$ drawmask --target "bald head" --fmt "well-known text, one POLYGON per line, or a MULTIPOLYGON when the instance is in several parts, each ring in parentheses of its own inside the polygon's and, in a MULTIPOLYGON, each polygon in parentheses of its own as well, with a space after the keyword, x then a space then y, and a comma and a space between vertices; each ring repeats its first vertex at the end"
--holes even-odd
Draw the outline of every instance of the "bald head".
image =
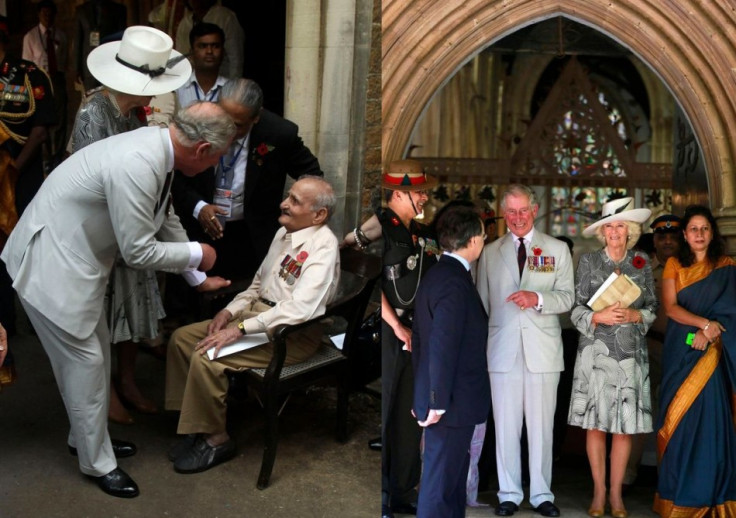
POLYGON ((287 196, 280 206, 282 213, 279 219, 279 223, 286 228, 288 232, 294 232, 312 226, 324 224, 328 221, 334 210, 336 200, 332 186, 324 178, 313 176, 303 176, 290 188, 287 196))

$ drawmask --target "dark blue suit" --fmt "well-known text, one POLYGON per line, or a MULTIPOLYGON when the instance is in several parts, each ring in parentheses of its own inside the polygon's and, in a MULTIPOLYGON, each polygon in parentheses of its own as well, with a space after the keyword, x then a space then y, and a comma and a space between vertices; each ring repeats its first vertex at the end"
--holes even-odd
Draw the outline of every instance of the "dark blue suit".
POLYGON ((475 425, 486 421, 490 405, 490 388, 486 356, 488 319, 470 274, 462 263, 453 257, 444 254, 437 265, 428 271, 419 288, 415 304, 415 315, 412 340, 412 360, 415 374, 414 411, 418 421, 425 421, 430 409, 446 410, 439 422, 425 429, 424 465, 419 498, 418 517, 465 517, 465 490, 469 461, 469 447, 475 425))

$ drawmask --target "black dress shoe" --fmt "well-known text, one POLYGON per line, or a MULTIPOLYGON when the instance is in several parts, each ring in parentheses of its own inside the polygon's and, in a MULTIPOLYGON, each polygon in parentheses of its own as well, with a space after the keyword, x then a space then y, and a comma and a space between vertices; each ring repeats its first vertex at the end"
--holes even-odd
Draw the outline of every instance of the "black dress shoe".
POLYGON ((180 439, 167 451, 167 457, 172 463, 180 456, 185 452, 189 450, 194 444, 199 434, 187 434, 186 436, 180 439))
POLYGON ((417 515, 417 503, 404 503, 402 504, 396 504, 391 506, 391 511, 398 514, 417 515))
POLYGON ((513 516, 514 513, 519 510, 518 505, 513 502, 509 501, 500 502, 495 509, 495 515, 500 516, 513 516))
POLYGON ((382 505, 382 509, 381 518, 394 518, 394 516, 391 510, 388 506, 384 505, 382 505))
POLYGON ((381 451, 382 449, 382 439, 383 438, 380 437, 369 440, 368 443, 369 449, 375 451, 381 451))
POLYGON ((185 474, 202 472, 233 458, 236 454, 236 450, 234 441, 230 440, 218 446, 210 446, 204 437, 201 436, 196 438, 193 445, 187 450, 177 457, 174 463, 174 467, 175 471, 185 474))
POLYGON ((559 509, 550 501, 545 501, 542 503, 533 510, 538 513, 539 513, 543 516, 548 517, 559 517, 560 513, 559 509))
POLYGON ((105 492, 115 497, 132 498, 139 495, 139 490, 137 485, 128 474, 118 467, 107 474, 96 478, 98 486, 105 492))
MULTIPOLYGON (((111 440, 113 452, 116 458, 123 458, 133 456, 137 451, 137 447, 132 443, 124 441, 112 439, 111 440)), ((69 452, 71 455, 76 456, 78 455, 77 448, 68 445, 69 452)))

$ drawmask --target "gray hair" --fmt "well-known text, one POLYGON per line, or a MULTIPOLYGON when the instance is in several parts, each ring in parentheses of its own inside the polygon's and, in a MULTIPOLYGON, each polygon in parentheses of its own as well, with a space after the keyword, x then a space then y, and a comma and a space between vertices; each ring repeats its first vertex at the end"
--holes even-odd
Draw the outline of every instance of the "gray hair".
MULTIPOLYGON (((640 238, 642 232, 642 228, 641 224, 628 220, 624 220, 623 223, 625 223, 628 229, 626 246, 627 250, 633 248, 640 238)), ((599 242, 605 246, 606 244, 604 232, 605 223, 595 229, 595 235, 599 242)))
POLYGON ((263 103, 263 92, 260 86, 253 80, 242 78, 228 80, 223 86, 220 92, 219 99, 232 101, 247 108, 251 111, 251 115, 257 115, 261 110, 263 103))
POLYGON ((326 221, 329 221, 334 212, 336 201, 336 197, 333 189, 330 183, 320 176, 310 175, 303 175, 298 178, 298 181, 308 179, 316 181, 320 184, 320 187, 315 195, 311 210, 316 212, 323 208, 327 209, 327 217, 326 221))
POLYGON ((212 103, 204 101, 197 101, 183 109, 179 109, 172 119, 172 123, 178 132, 184 145, 190 146, 203 141, 211 144, 210 155, 227 149, 236 132, 236 127, 233 121, 222 108, 212 103))
POLYGON ((524 196, 528 198, 531 207, 538 204, 536 193, 528 186, 520 184, 510 184, 504 192, 501 199, 501 209, 505 211, 506 205, 506 200, 507 196, 512 196, 517 197, 524 196))

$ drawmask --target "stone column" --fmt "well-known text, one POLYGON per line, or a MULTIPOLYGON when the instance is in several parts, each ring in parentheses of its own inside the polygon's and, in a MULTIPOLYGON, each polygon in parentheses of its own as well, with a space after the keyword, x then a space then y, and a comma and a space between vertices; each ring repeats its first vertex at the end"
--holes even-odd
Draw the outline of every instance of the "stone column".
POLYGON ((326 177, 332 184, 338 199, 337 207, 330 226, 340 238, 344 234, 346 205, 348 205, 350 225, 354 224, 356 208, 359 204, 364 156, 366 92, 370 53, 373 0, 287 0, 287 31, 286 54, 285 116, 299 125, 302 138, 318 157, 326 177))
POLYGON ((317 139, 320 152, 320 161, 334 188, 338 198, 337 209, 333 217, 331 226, 338 236, 344 235, 343 229, 345 200, 348 172, 348 164, 351 143, 350 139, 352 98, 354 79, 355 12, 356 4, 355 0, 327 0, 324 16, 324 41, 322 50, 323 62, 321 89, 321 101, 317 139))
POLYGON ((322 4, 321 0, 288 0, 286 17, 285 70, 284 117, 299 125, 300 136, 315 155, 319 156, 317 142, 319 103, 319 93, 322 65, 320 60, 322 4))

